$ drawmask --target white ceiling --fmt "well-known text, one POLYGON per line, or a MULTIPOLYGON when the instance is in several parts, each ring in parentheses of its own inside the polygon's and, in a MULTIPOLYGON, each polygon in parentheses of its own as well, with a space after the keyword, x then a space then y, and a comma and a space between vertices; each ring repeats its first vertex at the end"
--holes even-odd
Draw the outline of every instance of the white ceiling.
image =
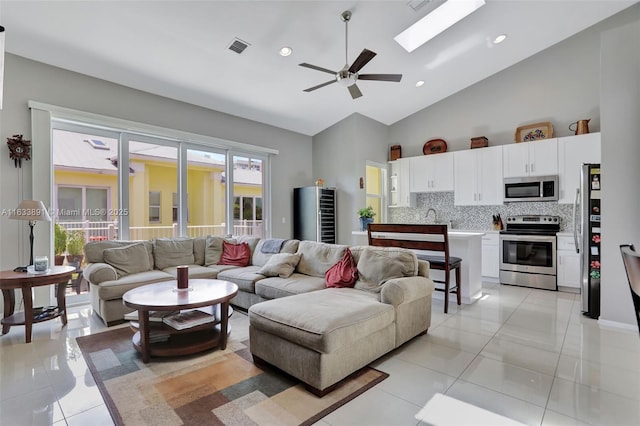
POLYGON ((484 7, 410 54, 392 40, 396 35, 439 5, 443 0, 434 0, 414 12, 407 1, 181 1, 177 0, 73 1, 44 1, 0 0, 0 25, 5 26, 7 52, 123 85, 306 134, 313 135, 356 112, 386 124, 391 124, 540 51, 632 5, 637 0, 488 0, 484 7), (345 87, 334 84, 306 94, 303 89, 328 81, 332 75, 297 66, 301 61, 338 71, 344 64, 344 24, 339 17, 345 9, 354 12, 349 27, 349 63, 366 47, 379 54, 362 69, 361 73, 402 73, 401 83, 369 81, 357 82, 364 96, 353 101, 345 87), (251 45, 240 56, 226 48, 236 36, 251 45), (503 32, 509 36, 503 44, 493 45, 489 41, 503 32), (294 48, 291 57, 281 57, 277 52, 284 45, 294 48), (421 88, 414 87, 418 79, 426 82, 421 88))

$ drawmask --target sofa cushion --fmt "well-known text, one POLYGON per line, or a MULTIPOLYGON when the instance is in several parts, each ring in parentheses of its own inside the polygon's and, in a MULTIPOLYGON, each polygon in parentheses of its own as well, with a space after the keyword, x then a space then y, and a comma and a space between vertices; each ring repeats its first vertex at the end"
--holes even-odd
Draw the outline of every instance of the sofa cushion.
POLYGON ((226 280, 235 283, 240 291, 255 293, 255 282, 266 277, 258 272, 260 266, 248 266, 246 267, 228 269, 219 273, 217 278, 221 280, 226 280))
POLYGON ((139 241, 117 240, 107 240, 105 241, 97 241, 89 242, 84 246, 85 260, 88 263, 106 263, 104 259, 103 253, 105 249, 123 247, 133 244, 142 242, 148 250, 149 262, 152 268, 154 264, 153 253, 153 245, 151 241, 139 241))
POLYGON ((411 276, 415 276, 417 264, 416 254, 408 250, 404 250, 398 251, 397 249, 387 250, 379 249, 366 249, 360 254, 357 266, 359 278, 355 285, 356 289, 375 292, 379 292, 382 286, 387 281, 391 279, 411 276))
POLYGON ((249 235, 241 235, 243 236, 238 236, 234 237, 237 243, 245 243, 249 246, 252 256, 255 251, 256 247, 260 240, 260 238, 255 236, 249 235))
POLYGON ((350 251, 347 247, 342 258, 325 273, 325 280, 327 288, 353 287, 358 278, 358 273, 357 266, 350 251))
POLYGON ((296 272, 311 276, 324 278, 327 270, 341 259, 347 246, 345 245, 330 244, 311 241, 300 241, 297 253, 301 254, 301 259, 296 268, 296 272))
POLYGON ((204 265, 205 263, 206 236, 194 237, 193 240, 194 264, 199 265, 204 265))
MULTIPOLYGON (((261 249, 262 249, 265 240, 260 240, 257 245, 253 253, 252 258, 252 265, 263 266, 266 264, 270 257, 274 255, 273 253, 263 253, 261 249)), ((280 250, 280 253, 296 253, 298 249, 299 243, 301 241, 294 239, 290 240, 286 240, 283 244, 280 250)))
POLYGON ((236 243, 235 239, 225 237, 217 236, 206 236, 205 256, 205 260, 204 262, 205 266, 215 265, 218 264, 222 255, 223 243, 225 241, 236 243))
POLYGON ((258 273, 268 277, 275 277, 288 278, 294 271, 300 260, 300 254, 278 253, 270 257, 266 264, 259 269, 258 273))
MULTIPOLYGON (((207 279, 205 278, 213 279, 217 278, 218 270, 207 267, 194 264, 192 265, 188 265, 188 274, 189 278, 198 279, 207 279)), ((175 279, 177 279, 177 270, 178 266, 174 266, 163 269, 163 271, 171 275, 175 279)))
POLYGON ((144 244, 141 242, 121 247, 116 247, 107 249, 103 251, 103 255, 105 262, 114 268, 117 274, 118 278, 136 273, 152 270, 152 266, 149 262, 149 258, 147 249, 144 244))
POLYGON ((302 293, 325 289, 325 282, 324 277, 320 278, 297 273, 294 272, 289 278, 269 277, 260 280, 255 283, 255 293, 260 296, 266 299, 272 299, 284 297, 302 293))
POLYGON ((251 327, 255 327, 321 353, 331 353, 393 324, 396 315, 393 306, 381 303, 371 293, 355 291, 351 289, 325 289, 315 292, 302 294, 255 304, 249 308, 249 318, 251 327))
POLYGON ((164 269, 172 266, 176 266, 194 264, 193 240, 189 238, 180 239, 176 238, 171 239, 154 239, 154 256, 156 268, 160 269, 164 269))
MULTIPOLYGON (((152 270, 125 276, 117 280, 103 282, 98 286, 97 297, 103 300, 121 299, 124 294, 131 289, 139 287, 143 284, 150 284, 158 282, 169 281, 174 279, 172 276, 165 272, 158 270, 152 270)), ((92 288, 92 295, 94 292, 92 288)))
POLYGON ((223 247, 221 256, 218 264, 223 265, 231 265, 243 267, 248 266, 251 261, 251 250, 249 245, 244 242, 235 244, 223 240, 223 247))

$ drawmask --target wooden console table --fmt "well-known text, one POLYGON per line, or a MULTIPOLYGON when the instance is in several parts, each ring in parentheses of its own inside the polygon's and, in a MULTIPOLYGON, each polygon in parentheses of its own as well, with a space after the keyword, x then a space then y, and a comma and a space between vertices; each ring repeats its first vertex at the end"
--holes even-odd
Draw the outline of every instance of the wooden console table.
POLYGON ((58 317, 62 318, 63 325, 67 325, 66 303, 65 296, 66 286, 76 269, 68 266, 54 266, 45 273, 39 274, 34 274, 22 272, 6 271, 0 271, 0 288, 3 294, 4 306, 4 317, 1 321, 2 327, 2 335, 7 334, 12 326, 24 325, 26 343, 30 343, 32 336, 32 324, 50 320, 58 317), (57 310, 38 318, 34 312, 32 294, 32 287, 46 286, 58 284, 57 295, 57 310), (24 312, 15 312, 15 289, 21 289, 24 303, 24 312))

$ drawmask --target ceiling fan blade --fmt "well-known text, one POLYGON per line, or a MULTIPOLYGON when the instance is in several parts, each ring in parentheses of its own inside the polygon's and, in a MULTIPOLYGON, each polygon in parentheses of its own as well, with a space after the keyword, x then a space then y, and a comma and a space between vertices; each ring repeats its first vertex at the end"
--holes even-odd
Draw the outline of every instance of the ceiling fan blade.
POLYGON ((352 85, 347 87, 352 97, 352 99, 355 99, 361 97, 362 95, 361 91, 359 89, 355 83, 352 85))
POLYGON ((359 74, 358 77, 359 80, 376 80, 381 81, 400 82, 403 74, 359 74))
POLYGON ((349 72, 354 73, 358 72, 361 69, 371 60, 376 56, 376 53, 367 49, 363 49, 363 50, 353 63, 348 70, 349 72))
POLYGON ((310 88, 304 90, 304 92, 310 92, 314 90, 318 89, 333 83, 336 83, 337 80, 334 79, 334 80, 329 81, 310 88))
POLYGON ((299 66, 300 66, 312 69, 319 71, 324 72, 331 74, 337 74, 337 72, 324 68, 306 63, 300 63, 299 66))

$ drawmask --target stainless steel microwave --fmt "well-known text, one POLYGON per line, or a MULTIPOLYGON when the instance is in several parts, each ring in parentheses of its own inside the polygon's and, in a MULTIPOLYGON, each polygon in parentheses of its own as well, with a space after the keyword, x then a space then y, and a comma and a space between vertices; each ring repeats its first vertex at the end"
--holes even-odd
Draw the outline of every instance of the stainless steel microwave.
POLYGON ((530 177, 504 178, 504 202, 557 201, 559 197, 558 178, 557 174, 550 176, 540 176, 530 177))

